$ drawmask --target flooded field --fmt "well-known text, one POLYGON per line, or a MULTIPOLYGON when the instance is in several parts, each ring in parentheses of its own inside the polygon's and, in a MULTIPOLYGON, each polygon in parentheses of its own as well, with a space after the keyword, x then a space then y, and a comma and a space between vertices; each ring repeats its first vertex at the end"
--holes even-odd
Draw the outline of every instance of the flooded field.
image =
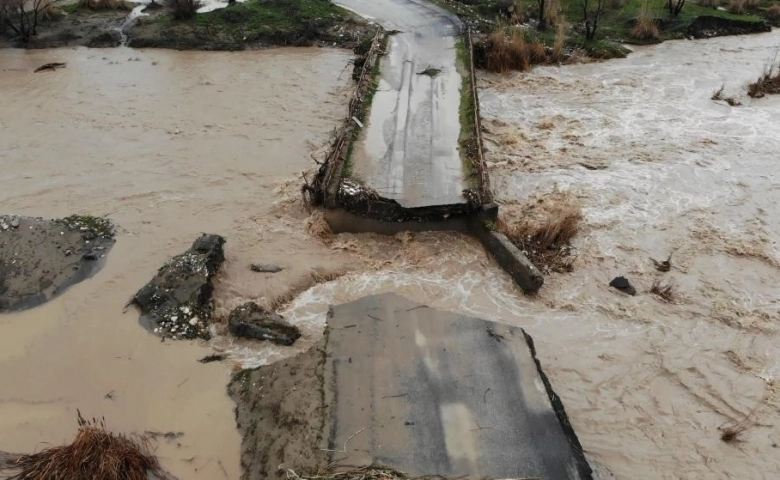
POLYGON ((160 342, 138 326, 136 312, 121 313, 126 301, 167 258, 186 249, 201 231, 227 236, 227 261, 215 291, 218 315, 247 300, 265 301, 308 279, 312 271, 347 274, 304 291, 281 313, 304 330, 297 350, 320 339, 328 306, 389 290, 431 306, 524 327, 534 337, 540 360, 562 400, 589 459, 624 479, 773 478, 780 467, 776 376, 780 375, 779 294, 773 282, 780 272, 777 244, 780 214, 773 208, 780 200, 775 164, 780 142, 779 98, 743 99, 744 84, 759 74, 780 43, 780 34, 670 43, 639 49, 626 59, 481 78, 481 98, 494 191, 509 215, 557 190, 579 198, 585 214, 574 273, 550 275, 538 297, 525 298, 475 241, 458 234, 328 235, 299 203, 300 172, 312 166, 309 155, 323 145, 344 112, 348 54, 325 50, 283 50, 224 54, 80 50, 0 52, 0 104, 14 115, 0 118, 0 202, 5 213, 58 217, 76 213, 106 214, 122 228, 104 270, 52 302, 28 312, 0 317, 0 398, 0 450, 27 451, 71 439, 77 407, 88 416, 105 416, 110 427, 125 431, 182 431, 178 442, 158 441, 164 466, 184 479, 238 478, 238 436, 225 386, 232 364, 260 365, 294 353, 296 349, 230 343, 221 337, 210 344, 160 342), (751 415, 748 429, 733 444, 721 441, 721 428, 751 415), (678 293, 672 304, 647 293, 657 279, 674 282, 678 293), (231 351, 233 363, 202 365, 195 360, 217 348, 231 351), (627 275, 640 293, 631 298, 607 286, 616 275, 627 275), (722 84, 745 105, 734 107, 709 99, 722 84), (254 261, 276 263, 286 269, 275 275, 257 274, 247 268, 254 261), (52 61, 67 61, 67 69, 32 75, 33 68, 52 61), (663 259, 673 252, 671 272, 657 273, 649 257, 663 259))
POLYGON ((136 311, 122 312, 127 301, 169 257, 182 252, 203 232, 225 235, 227 260, 216 291, 217 315, 240 303, 276 295, 316 268, 330 269, 344 261, 306 235, 306 210, 288 205, 297 198, 301 172, 312 166, 311 152, 325 143, 344 110, 344 98, 351 80, 346 66, 352 55, 337 50, 295 49, 219 54, 159 51, 62 49, 47 51, 0 50, 0 158, 0 204, 4 213, 57 218, 75 213, 109 216, 119 227, 117 242, 104 269, 95 277, 75 286, 49 304, 24 312, 0 317, 0 451, 29 452, 70 440, 76 429, 76 408, 89 418, 105 416, 108 427, 123 432, 182 432, 177 441, 157 440, 162 465, 182 479, 239 478, 239 436, 234 422, 233 403, 226 394, 231 365, 197 363, 197 359, 214 351, 207 344, 161 342, 138 325, 136 311), (251 262, 277 263, 286 270, 272 276, 249 271, 251 262), (37 66, 54 61, 68 64, 55 72, 32 73, 37 66))

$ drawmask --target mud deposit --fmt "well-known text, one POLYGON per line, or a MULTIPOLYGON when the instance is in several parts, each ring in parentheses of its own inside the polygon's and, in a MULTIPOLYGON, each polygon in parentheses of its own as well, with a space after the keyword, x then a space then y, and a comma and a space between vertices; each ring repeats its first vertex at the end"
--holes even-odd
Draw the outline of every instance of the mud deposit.
POLYGON ((0 215, 0 312, 17 311, 34 307, 62 293, 69 287, 96 273, 103 266, 105 256, 114 244, 113 228, 107 220, 99 226, 80 222, 76 217, 60 220, 47 220, 36 218, 0 215))
MULTIPOLYGON (((152 444, 165 469, 185 480, 239 479, 240 438, 226 387, 237 361, 265 358, 256 341, 235 341, 220 335, 206 341, 162 342, 139 326, 136 309, 122 310, 134 293, 150 280, 167 260, 188 249, 203 232, 216 232, 227 238, 224 262, 214 284, 214 318, 223 319, 236 305, 275 297, 308 276, 313 268, 332 269, 348 267, 349 257, 313 240, 307 232, 307 211, 298 205, 300 173, 313 165, 310 153, 325 144, 343 110, 350 83, 348 64, 351 53, 324 49, 284 49, 272 51, 210 54, 193 52, 137 51, 122 48, 109 50, 0 50, 0 103, 8 114, 0 117, 0 203, 7 214, 58 219, 76 213, 109 217, 118 226, 117 240, 101 272, 39 307, 0 317, 0 451, 33 453, 48 445, 70 442, 76 430, 76 408, 89 417, 105 417, 108 428, 118 432, 181 432, 181 435, 158 435, 152 444), (252 272, 251 263, 276 263, 284 270, 273 274, 252 272), (67 68, 34 74, 33 69, 50 62, 67 62, 67 68), (196 360, 218 352, 228 357, 225 361, 203 364, 196 360)), ((312 335, 312 327, 303 326, 304 335, 312 335)))

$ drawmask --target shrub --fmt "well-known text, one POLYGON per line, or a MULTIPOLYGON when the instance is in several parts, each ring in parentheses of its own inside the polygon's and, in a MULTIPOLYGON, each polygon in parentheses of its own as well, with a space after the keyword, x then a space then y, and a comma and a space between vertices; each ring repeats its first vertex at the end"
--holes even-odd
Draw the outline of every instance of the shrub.
POLYGON ((780 21, 780 4, 776 3, 769 7, 764 11, 764 15, 769 19, 775 21, 780 21))
POLYGON ((746 0, 730 0, 727 6, 727 11, 733 14, 742 14, 745 12, 746 4, 746 0))
POLYGON ((656 24, 649 6, 649 2, 645 1, 643 4, 636 22, 630 33, 633 38, 641 40, 657 40, 659 37, 659 30, 656 24))
POLYGON ((698 0, 698 4, 703 7, 707 7, 711 8, 716 9, 721 5, 721 0, 698 0))
POLYGON ((198 9, 202 6, 200 0, 166 0, 166 4, 170 10, 173 16, 177 20, 185 20, 193 18, 196 14, 198 9))
POLYGON ((78 0, 77 4, 79 8, 93 10, 121 10, 128 11, 132 10, 133 6, 131 3, 123 0, 78 0))
POLYGON ((553 47, 552 52, 552 60, 556 62, 561 62, 564 58, 564 49, 566 41, 566 25, 564 17, 560 17, 559 21, 556 25, 556 33, 553 47))

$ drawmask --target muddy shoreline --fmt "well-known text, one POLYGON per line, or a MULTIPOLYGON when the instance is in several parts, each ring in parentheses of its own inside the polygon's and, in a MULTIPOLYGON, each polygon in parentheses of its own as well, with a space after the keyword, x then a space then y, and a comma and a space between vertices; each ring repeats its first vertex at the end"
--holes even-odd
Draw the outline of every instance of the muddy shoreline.
POLYGON ((97 273, 105 263, 105 258, 114 244, 113 226, 106 220, 93 217, 77 216, 53 220, 0 214, 0 313, 24 310, 40 305, 56 297, 72 286, 97 273))

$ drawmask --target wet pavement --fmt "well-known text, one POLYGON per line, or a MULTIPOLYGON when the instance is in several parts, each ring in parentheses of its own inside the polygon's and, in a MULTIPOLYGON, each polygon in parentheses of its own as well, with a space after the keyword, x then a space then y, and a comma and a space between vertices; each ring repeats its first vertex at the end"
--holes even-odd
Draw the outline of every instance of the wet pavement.
POLYGON ((456 16, 440 8, 421 1, 403 0, 337 0, 336 3, 378 23, 390 32, 398 31, 390 36, 387 55, 381 59, 378 89, 373 99, 367 125, 355 146, 353 175, 384 196, 394 200, 406 208, 464 203, 462 192, 466 187, 458 148, 460 91, 462 78, 458 71, 456 47, 461 24, 456 16))

